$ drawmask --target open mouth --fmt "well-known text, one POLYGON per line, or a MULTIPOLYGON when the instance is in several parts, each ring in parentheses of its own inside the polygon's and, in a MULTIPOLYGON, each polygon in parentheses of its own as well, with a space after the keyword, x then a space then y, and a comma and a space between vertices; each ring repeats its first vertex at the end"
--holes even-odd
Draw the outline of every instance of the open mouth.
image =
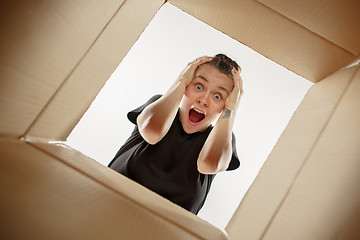
POLYGON ((190 108, 189 115, 189 120, 192 125, 195 125, 202 121, 205 117, 205 114, 202 112, 198 110, 192 108, 191 110, 190 108))

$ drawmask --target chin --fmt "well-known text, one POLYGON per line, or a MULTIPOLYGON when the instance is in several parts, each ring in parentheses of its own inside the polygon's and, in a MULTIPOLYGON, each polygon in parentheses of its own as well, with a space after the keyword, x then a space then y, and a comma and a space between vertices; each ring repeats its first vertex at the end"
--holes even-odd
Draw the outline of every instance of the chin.
POLYGON ((200 123, 199 125, 194 125, 196 126, 190 125, 188 122, 187 124, 184 128, 184 124, 183 127, 184 131, 189 134, 195 133, 198 132, 203 132, 211 125, 205 125, 200 123))

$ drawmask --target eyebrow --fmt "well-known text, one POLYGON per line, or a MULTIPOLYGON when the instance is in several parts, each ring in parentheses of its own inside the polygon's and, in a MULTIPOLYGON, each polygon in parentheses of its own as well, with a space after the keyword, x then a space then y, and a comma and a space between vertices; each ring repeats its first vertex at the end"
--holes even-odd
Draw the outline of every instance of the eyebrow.
MULTIPOLYGON (((197 75, 196 77, 197 77, 208 83, 210 81, 208 79, 201 75, 197 75)), ((220 85, 217 86, 217 87, 222 90, 226 92, 228 94, 229 94, 229 90, 228 90, 224 87, 220 85)))

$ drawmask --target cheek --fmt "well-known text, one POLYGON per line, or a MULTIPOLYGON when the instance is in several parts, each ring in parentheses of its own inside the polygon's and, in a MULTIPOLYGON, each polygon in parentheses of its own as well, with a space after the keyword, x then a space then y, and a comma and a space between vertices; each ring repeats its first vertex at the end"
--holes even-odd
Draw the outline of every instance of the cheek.
POLYGON ((218 107, 216 112, 219 113, 221 113, 223 111, 224 107, 224 105, 222 105, 218 107))
POLYGON ((216 102, 218 103, 213 103, 212 111, 214 115, 220 114, 223 110, 225 106, 225 103, 223 102, 216 102))
POLYGON ((197 92, 188 87, 186 90, 184 95, 186 95, 184 96, 190 100, 191 99, 197 98, 196 97, 197 93, 195 93, 197 92))
POLYGON ((214 109, 217 109, 217 111, 222 111, 225 106, 225 101, 223 100, 219 100, 221 101, 217 100, 218 101, 214 100, 213 103, 214 109))
POLYGON ((182 99, 181 104, 183 107, 187 107, 192 105, 193 103, 192 104, 193 100, 192 99, 194 98, 190 92, 188 91, 186 91, 182 99))

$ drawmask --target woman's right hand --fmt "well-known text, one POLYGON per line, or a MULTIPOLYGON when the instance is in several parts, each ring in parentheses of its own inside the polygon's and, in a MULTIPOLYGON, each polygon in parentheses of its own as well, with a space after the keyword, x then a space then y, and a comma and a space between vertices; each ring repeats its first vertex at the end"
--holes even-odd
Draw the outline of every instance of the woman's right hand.
POLYGON ((178 79, 180 83, 181 82, 184 82, 186 87, 187 86, 188 86, 192 80, 194 76, 196 69, 201 65, 212 60, 213 57, 203 56, 202 56, 189 63, 188 64, 187 66, 180 75, 178 79))

